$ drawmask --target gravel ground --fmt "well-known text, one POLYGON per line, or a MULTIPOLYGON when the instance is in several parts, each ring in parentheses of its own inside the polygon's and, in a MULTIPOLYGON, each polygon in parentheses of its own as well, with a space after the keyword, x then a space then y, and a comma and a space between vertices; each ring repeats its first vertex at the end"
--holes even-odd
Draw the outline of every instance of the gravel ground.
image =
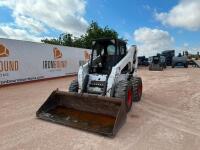
POLYGON ((52 90, 58 88, 66 90, 73 77, 64 78, 12 86, 0 88, 0 150, 17 149, 39 149, 43 150, 46 149, 50 150, 67 149, 72 150, 82 149, 100 150, 104 149, 135 150, 173 150, 198 150, 200 146, 200 69, 190 68, 186 69, 182 68, 171 69, 171 68, 161 72, 151 72, 144 68, 139 70, 139 72, 143 79, 144 88, 143 95, 141 102, 134 104, 125 124, 118 133, 115 138, 109 138, 86 132, 36 119, 35 114, 37 110, 48 97, 52 90))

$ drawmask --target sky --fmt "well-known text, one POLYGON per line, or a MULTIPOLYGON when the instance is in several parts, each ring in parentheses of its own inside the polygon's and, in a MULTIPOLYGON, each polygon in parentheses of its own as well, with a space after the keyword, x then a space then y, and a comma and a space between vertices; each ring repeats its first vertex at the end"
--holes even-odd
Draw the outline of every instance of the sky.
POLYGON ((92 21, 97 21, 101 27, 107 26, 114 29, 120 34, 118 36, 128 40, 128 45, 137 45, 139 50, 139 55, 144 55, 149 56, 154 55, 162 50, 173 49, 177 51, 188 50, 192 53, 195 53, 200 50, 200 0, 125 0, 49 0, 0 0, 0 38, 6 38, 39 42, 45 38, 53 38, 57 37, 62 33, 70 33, 78 37, 79 36, 85 33, 88 26, 92 21))

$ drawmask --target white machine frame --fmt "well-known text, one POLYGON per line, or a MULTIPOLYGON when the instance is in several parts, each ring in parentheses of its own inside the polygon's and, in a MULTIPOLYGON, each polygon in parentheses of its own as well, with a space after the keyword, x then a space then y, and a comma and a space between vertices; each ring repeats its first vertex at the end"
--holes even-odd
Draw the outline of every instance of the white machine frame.
MULTIPOLYGON (((132 73, 133 71, 132 75, 133 77, 137 77, 137 70, 138 64, 137 53, 138 51, 136 46, 134 45, 127 50, 127 52, 126 56, 119 61, 113 68, 112 66, 112 70, 108 78, 107 84, 106 95, 108 97, 112 96, 111 95, 111 90, 113 86, 114 85, 121 80, 125 79, 129 77, 130 77, 130 73, 124 74, 121 73, 123 68, 128 64, 128 68, 129 66, 132 73)), ((78 72, 78 76, 79 92, 82 90, 83 86, 83 82, 87 74, 88 76, 89 74, 89 80, 94 80, 105 81, 107 76, 108 75, 90 74, 89 73, 89 63, 91 62, 89 62, 82 66, 81 65, 78 72)))

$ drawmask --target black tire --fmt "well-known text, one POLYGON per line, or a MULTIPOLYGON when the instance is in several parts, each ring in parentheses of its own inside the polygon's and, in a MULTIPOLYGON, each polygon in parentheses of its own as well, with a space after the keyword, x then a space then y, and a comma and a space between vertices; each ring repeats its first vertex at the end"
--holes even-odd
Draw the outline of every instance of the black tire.
POLYGON ((131 110, 133 98, 133 90, 131 81, 121 80, 123 81, 119 81, 115 86, 114 95, 114 97, 124 99, 125 101, 127 113, 128 112, 131 110))
POLYGON ((152 65, 150 65, 149 68, 150 72, 152 69, 152 65))
POLYGON ((72 81, 69 87, 69 92, 78 92, 78 80, 76 79, 72 81))
POLYGON ((135 77, 130 80, 132 80, 133 90, 133 102, 139 102, 141 99, 142 95, 142 91, 143 87, 142 80, 140 77, 135 77))
POLYGON ((188 64, 187 63, 183 66, 186 68, 188 68, 188 64))
POLYGON ((164 70, 163 66, 160 66, 160 71, 163 71, 164 70))

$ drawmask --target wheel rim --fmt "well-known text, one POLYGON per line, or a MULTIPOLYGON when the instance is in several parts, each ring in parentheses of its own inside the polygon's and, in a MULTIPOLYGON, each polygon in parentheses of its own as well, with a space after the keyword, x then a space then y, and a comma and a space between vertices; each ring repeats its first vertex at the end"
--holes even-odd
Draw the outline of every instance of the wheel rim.
POLYGON ((138 94, 140 100, 142 93, 142 85, 143 84, 139 85, 138 90, 138 94))
POLYGON ((130 108, 132 100, 133 93, 132 95, 132 90, 130 88, 128 91, 128 99, 127 97, 128 101, 128 105, 130 108))

